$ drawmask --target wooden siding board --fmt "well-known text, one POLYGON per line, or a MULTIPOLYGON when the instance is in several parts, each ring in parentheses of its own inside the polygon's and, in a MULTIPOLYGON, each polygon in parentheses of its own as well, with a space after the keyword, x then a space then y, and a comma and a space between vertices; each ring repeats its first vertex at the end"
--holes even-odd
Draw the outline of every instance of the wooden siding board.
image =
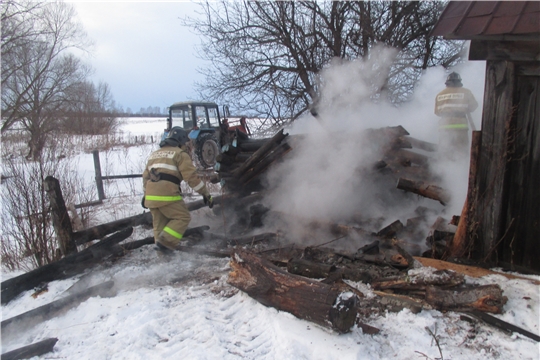
MULTIPOLYGON (((503 221, 505 233, 501 241, 498 260, 534 269, 540 270, 540 206, 540 87, 540 76, 517 76, 515 104, 519 104, 509 135, 507 182, 505 186, 505 217, 503 221)), ((517 69, 517 73, 525 72, 517 69)))
POLYGON ((474 200, 474 212, 472 218, 473 227, 469 236, 475 240, 476 250, 481 259, 492 260, 496 257, 495 248, 496 243, 502 236, 502 206, 506 164, 507 143, 506 138, 506 122, 512 112, 512 100, 514 66, 503 61, 488 61, 486 65, 486 82, 485 93, 490 95, 484 97, 482 124, 482 141, 476 182, 477 194, 474 200))

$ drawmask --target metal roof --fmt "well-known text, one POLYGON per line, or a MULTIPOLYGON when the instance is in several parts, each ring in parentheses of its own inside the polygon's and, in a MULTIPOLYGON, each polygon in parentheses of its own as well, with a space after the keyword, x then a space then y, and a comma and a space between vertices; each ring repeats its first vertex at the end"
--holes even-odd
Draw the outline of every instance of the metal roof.
POLYGON ((171 109, 179 108, 187 106, 202 106, 213 107, 217 107, 217 104, 213 102, 195 101, 185 101, 181 102, 177 102, 170 106, 171 109))
POLYGON ((449 39, 491 39, 495 38, 508 39, 519 39, 540 40, 540 1, 450 1, 441 15, 431 34, 433 36, 443 36, 449 39))

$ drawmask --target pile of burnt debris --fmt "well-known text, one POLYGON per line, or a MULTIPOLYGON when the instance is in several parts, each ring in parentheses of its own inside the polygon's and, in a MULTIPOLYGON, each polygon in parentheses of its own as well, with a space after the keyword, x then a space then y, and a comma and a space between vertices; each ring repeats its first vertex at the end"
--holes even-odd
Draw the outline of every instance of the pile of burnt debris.
MULTIPOLYGON (((185 236, 200 239, 194 245, 181 247, 180 251, 210 256, 230 258, 231 271, 227 282, 262 303, 345 334, 355 325, 361 327, 364 333, 372 334, 380 331, 369 324, 371 318, 387 311, 434 309, 461 312, 464 320, 471 321, 475 318, 506 330, 515 331, 540 342, 538 336, 489 315, 501 313, 507 300, 498 284, 479 286, 466 283, 465 276, 481 276, 494 272, 478 267, 460 265, 447 261, 458 228, 459 216, 446 220, 431 209, 419 206, 404 225, 399 219, 384 227, 381 219, 351 218, 339 223, 305 220, 298 216, 274 212, 264 205, 265 187, 264 175, 276 164, 285 160, 304 139, 300 136, 289 136, 281 130, 271 138, 262 139, 236 138, 224 147, 211 182, 221 182, 224 193, 214 198, 214 214, 232 210, 235 214, 236 222, 220 233, 210 231, 209 225, 187 229, 185 236), (268 232, 267 219, 303 222, 305 229, 304 237, 311 238, 309 242, 279 230, 268 232), (357 283, 367 284, 376 296, 367 296, 358 289, 357 283), (319 233, 333 234, 332 240, 317 238, 319 233), (423 225, 428 218, 436 219, 428 230, 423 225), (409 241, 424 237, 426 244, 409 241)), ((149 212, 78 231, 72 231, 57 179, 49 177, 47 186, 57 235, 61 243, 74 243, 74 251, 61 250, 66 255, 55 262, 1 282, 1 300, 4 305, 26 291, 46 287, 47 282, 68 278, 89 270, 96 265, 114 261, 135 249, 155 243, 151 237, 139 240, 131 239, 134 225, 151 228, 151 216, 149 212)), ((390 196, 406 202, 425 197, 443 205, 450 200, 449 194, 439 186, 440 179, 430 171, 430 153, 435 154, 437 146, 411 137, 406 130, 400 126, 369 130, 364 133, 373 143, 374 162, 366 168, 359 169, 361 176, 371 176, 372 180, 387 185, 390 196)), ((109 296, 114 284, 106 282, 2 322, 3 332, 15 323, 43 321, 91 296, 109 296)), ((203 200, 187 203, 190 212, 204 207, 203 200)))

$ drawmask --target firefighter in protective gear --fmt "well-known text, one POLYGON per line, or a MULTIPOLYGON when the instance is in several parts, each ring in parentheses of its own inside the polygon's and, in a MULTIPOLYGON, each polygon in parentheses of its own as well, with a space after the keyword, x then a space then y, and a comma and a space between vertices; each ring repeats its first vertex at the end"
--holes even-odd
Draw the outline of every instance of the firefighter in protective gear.
POLYGON ((187 151, 186 144, 190 141, 185 130, 179 127, 173 127, 166 138, 160 144, 160 149, 156 150, 149 156, 146 167, 143 173, 143 185, 144 191, 143 206, 149 208, 153 219, 154 238, 157 246, 161 249, 166 248, 172 250, 176 249, 180 243, 191 219, 189 211, 181 195, 180 185, 183 180, 195 191, 202 195, 206 203, 211 207, 213 203, 212 198, 205 184, 198 176, 190 156, 187 151))
POLYGON ((469 151, 468 128, 468 122, 471 121, 470 117, 470 113, 477 109, 478 104, 471 91, 463 86, 460 75, 453 71, 447 78, 445 83, 447 87, 436 95, 435 110, 435 114, 441 118, 439 122, 439 153, 445 158, 454 159, 454 160, 467 155, 469 151))

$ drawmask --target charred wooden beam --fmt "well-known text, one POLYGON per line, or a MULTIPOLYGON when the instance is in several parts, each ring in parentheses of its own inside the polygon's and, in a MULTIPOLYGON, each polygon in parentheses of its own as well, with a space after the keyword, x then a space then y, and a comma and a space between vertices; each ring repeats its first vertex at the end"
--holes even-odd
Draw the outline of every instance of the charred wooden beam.
POLYGON ((432 267, 439 270, 452 270, 457 272, 461 274, 473 277, 480 277, 488 275, 498 275, 503 276, 509 279, 519 279, 524 280, 536 285, 540 285, 540 281, 529 278, 518 276, 513 274, 509 274, 501 272, 497 272, 479 267, 475 266, 468 265, 456 264, 451 262, 434 259, 423 257, 413 257, 423 265, 427 267, 427 266, 432 267))
POLYGON ((502 295, 502 291, 499 285, 494 284, 492 285, 476 286, 459 288, 443 289, 431 286, 426 288, 426 296, 425 300, 435 308, 440 310, 473 309, 484 312, 489 312, 498 314, 502 313, 503 305, 507 302, 507 298, 502 295))
POLYGON ((114 221, 96 226, 80 231, 74 233, 73 237, 77 244, 80 245, 93 240, 100 239, 107 235, 129 226, 150 225, 152 224, 152 217, 149 212, 145 212, 145 213, 138 215, 114 221))
POLYGON ((6 304, 24 291, 30 290, 44 282, 65 279, 82 272, 90 266, 100 261, 105 257, 110 255, 112 250, 116 250, 114 246, 129 237, 133 231, 133 227, 128 228, 118 232, 78 253, 65 257, 56 262, 45 265, 31 271, 4 281, 1 284, 1 303, 6 304))
POLYGON ((280 310, 289 312, 299 318, 316 323, 324 327, 328 327, 340 333, 349 332, 356 320, 359 298, 346 284, 329 285, 285 272, 269 262, 247 251, 235 250, 231 256, 231 266, 232 270, 229 275, 228 283, 243 291, 264 305, 273 307, 280 310))
POLYGON ((332 265, 323 264, 307 260, 306 259, 296 258, 288 261, 287 266, 287 271, 292 274, 299 275, 306 277, 317 279, 323 278, 327 278, 331 272, 335 271, 336 267, 332 265))
POLYGON ((278 146, 281 142, 289 134, 284 134, 283 129, 277 133, 267 142, 261 147, 247 160, 241 165, 241 167, 235 170, 233 174, 237 177, 239 177, 245 173, 245 171, 253 166, 265 156, 270 151, 274 148, 278 146))
POLYGON ((439 201, 441 204, 446 205, 450 200, 450 196, 444 189, 440 187, 435 185, 427 184, 421 181, 414 181, 404 178, 400 178, 397 184, 397 188, 403 190, 417 194, 422 196, 428 198, 439 201))
POLYGON ((112 295, 111 289, 113 288, 114 282, 112 281, 106 281, 108 282, 93 286, 83 291, 52 302, 21 314, 11 318, 6 319, 1 322, 1 329, 4 334, 8 329, 11 336, 15 332, 19 332, 24 331, 30 327, 54 317, 59 313, 74 306, 75 306, 89 298, 95 296, 107 297, 112 295))
POLYGON ((402 161, 406 160, 408 161, 412 164, 416 164, 421 166, 425 166, 429 163, 430 159, 428 156, 404 149, 397 149, 399 150, 394 150, 387 154, 395 157, 401 160, 402 161))
POLYGON ((73 234, 71 222, 63 197, 59 182, 57 179, 51 176, 47 176, 44 181, 44 187, 48 196, 51 207, 51 215, 54 229, 58 239, 61 251, 64 256, 77 252, 77 248, 76 243, 73 238, 73 234))
POLYGON ((404 228, 404 227, 400 220, 397 220, 385 227, 375 234, 379 237, 390 238, 395 237, 397 233, 401 232, 404 228))
POLYGON ((435 152, 438 150, 438 146, 435 144, 424 141, 408 136, 407 135, 406 140, 413 146, 411 147, 415 148, 430 152, 435 152))
POLYGON ((394 277, 379 279, 372 282, 372 287, 377 290, 395 289, 410 290, 424 290, 428 287, 433 285, 449 287, 452 286, 456 286, 464 283, 464 276, 455 272, 446 270, 438 270, 428 277, 420 275, 414 276, 406 275, 402 275, 394 277))
POLYGON ((254 152, 261 148, 263 146, 269 141, 272 139, 267 138, 265 139, 255 139, 243 140, 239 142, 238 147, 242 152, 254 152))
POLYGON ((264 233, 262 234, 246 236, 241 238, 237 238, 229 239, 227 241, 227 245, 235 246, 239 246, 243 245, 252 244, 264 241, 272 240, 278 238, 280 234, 274 233, 264 233))
POLYGON ((28 359, 33 357, 42 355, 48 353, 52 351, 55 345, 58 340, 57 338, 48 338, 41 341, 7 352, 1 355, 1 360, 11 360, 28 359))
POLYGON ((470 215, 472 211, 471 209, 474 205, 474 198, 476 195, 476 191, 475 183, 477 175, 481 143, 481 131, 473 131, 472 136, 470 159, 469 178, 467 196, 461 213, 460 218, 455 235, 449 249, 449 255, 452 257, 463 257, 467 252, 472 250, 471 238, 468 234, 474 230, 470 229, 471 224, 470 215))
POLYGON ((540 342, 540 336, 523 329, 500 319, 481 311, 475 310, 471 310, 466 312, 466 313, 471 315, 480 320, 488 324, 505 331, 518 333, 538 342, 540 342))
POLYGON ((281 157, 292 149, 289 144, 283 143, 275 148, 275 149, 254 166, 252 168, 248 168, 244 173, 239 179, 239 183, 243 184, 247 183, 261 173, 267 168, 275 161, 281 157))

